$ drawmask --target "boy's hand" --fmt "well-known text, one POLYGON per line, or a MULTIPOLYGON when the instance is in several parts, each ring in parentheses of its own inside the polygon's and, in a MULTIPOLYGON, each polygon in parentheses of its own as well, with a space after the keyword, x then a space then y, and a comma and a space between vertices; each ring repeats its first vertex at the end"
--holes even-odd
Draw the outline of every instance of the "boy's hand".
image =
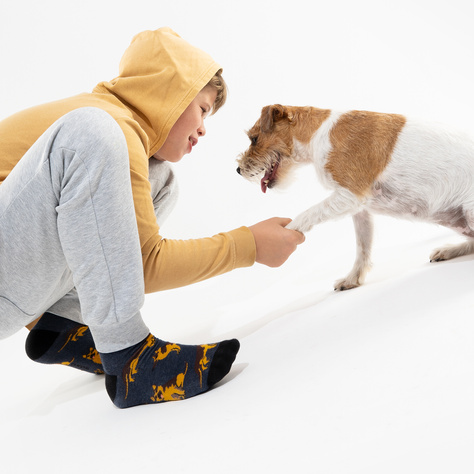
POLYGON ((292 220, 288 218, 279 218, 275 217, 258 223, 249 227, 254 236, 256 247, 256 261, 270 267, 276 267, 281 266, 296 249, 297 245, 303 243, 305 239, 304 235, 298 231, 290 230, 285 228, 292 220))

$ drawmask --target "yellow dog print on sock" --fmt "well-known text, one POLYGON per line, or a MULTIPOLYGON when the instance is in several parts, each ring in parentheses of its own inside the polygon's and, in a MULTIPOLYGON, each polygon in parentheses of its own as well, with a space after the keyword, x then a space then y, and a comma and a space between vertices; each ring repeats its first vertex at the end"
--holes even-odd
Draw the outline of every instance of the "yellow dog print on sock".
POLYGON ((74 342, 78 341, 78 338, 83 336, 86 331, 87 331, 88 327, 86 326, 82 326, 74 330, 69 333, 66 341, 63 345, 58 351, 58 353, 62 351, 70 342, 74 342))
POLYGON ((155 368, 157 362, 161 360, 164 360, 171 352, 175 352, 178 353, 181 351, 181 347, 177 344, 169 343, 164 346, 165 347, 160 347, 159 349, 155 351, 155 355, 153 356, 154 362, 154 366, 155 368))
MULTIPOLYGON (((162 385, 152 385, 153 393, 151 400, 154 402, 180 400, 185 398, 184 381, 188 368, 188 363, 186 363, 186 367, 184 371, 162 385)), ((134 376, 137 372, 137 368, 140 357, 146 349, 154 346, 156 339, 150 334, 143 345, 134 355, 123 371, 126 389, 125 400, 128 396, 129 384, 135 381, 134 376)), ((199 375, 200 388, 202 388, 203 382, 203 374, 209 367, 211 361, 207 355, 209 350, 215 348, 218 344, 204 344, 196 347, 196 355, 194 367, 195 373, 199 375)), ((159 361, 163 361, 173 353, 181 353, 181 346, 173 343, 167 343, 156 350, 153 355, 154 368, 159 361)))
POLYGON ((202 389, 202 378, 203 372, 209 368, 210 361, 207 357, 208 350, 213 349, 218 344, 214 344, 210 345, 206 344, 204 345, 198 346, 198 353, 196 358, 195 369, 196 373, 198 373, 200 378, 200 386, 202 389))
POLYGON ((124 368, 123 373, 123 377, 125 384, 126 388, 125 399, 128 397, 128 393, 129 383, 134 382, 133 376, 137 373, 137 367, 140 357, 143 353, 148 347, 153 347, 154 343, 155 343, 155 339, 153 335, 149 334, 145 342, 141 348, 136 352, 128 364, 124 368))
POLYGON ((165 384, 160 386, 152 385, 154 395, 150 398, 153 402, 172 401, 181 400, 185 398, 185 390, 183 389, 184 379, 188 369, 188 365, 186 362, 186 367, 183 373, 179 374, 165 384))

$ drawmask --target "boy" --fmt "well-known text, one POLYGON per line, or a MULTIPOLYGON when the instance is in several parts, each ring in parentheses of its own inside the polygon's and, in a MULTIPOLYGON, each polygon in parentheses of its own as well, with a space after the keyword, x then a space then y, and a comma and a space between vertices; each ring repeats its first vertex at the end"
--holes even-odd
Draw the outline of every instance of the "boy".
POLYGON ((205 391, 228 374, 239 348, 238 340, 194 346, 169 343, 152 336, 139 314, 146 293, 182 286, 258 262, 271 266, 280 266, 304 239, 301 234, 284 228, 290 220, 276 218, 204 239, 174 241, 161 238, 158 225, 169 211, 175 198, 174 178, 167 162, 179 161, 205 134, 204 119, 225 103, 225 84, 220 73, 221 69, 207 54, 191 46, 168 28, 137 34, 122 58, 118 77, 110 82, 102 82, 91 92, 23 111, 0 121, 0 206, 0 338, 6 337, 43 315, 27 338, 26 350, 31 359, 45 363, 63 363, 92 372, 105 372, 107 392, 115 405, 121 408, 150 403, 187 398, 205 391))

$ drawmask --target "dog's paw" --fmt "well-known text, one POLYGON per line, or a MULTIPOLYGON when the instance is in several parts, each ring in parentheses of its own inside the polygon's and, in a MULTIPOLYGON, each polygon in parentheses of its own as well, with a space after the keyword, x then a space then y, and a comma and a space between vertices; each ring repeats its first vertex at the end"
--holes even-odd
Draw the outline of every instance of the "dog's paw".
POLYGON ((449 257, 449 253, 446 248, 438 248, 433 251, 430 256, 430 262, 438 262, 448 260, 453 257, 449 257))
POLYGON ((334 285, 334 291, 343 291, 348 290, 359 287, 362 284, 356 279, 342 278, 344 279, 337 280, 334 285))
POLYGON ((356 266, 345 278, 336 281, 334 285, 334 291, 343 291, 348 290, 359 287, 363 284, 365 280, 365 276, 370 267, 370 264, 366 264, 365 266, 361 267, 356 266))
POLYGON ((301 232, 301 233, 305 233, 311 230, 313 226, 313 224, 307 219, 299 217, 297 217, 285 227, 291 230, 295 230, 301 232))
POLYGON ((466 243, 458 245, 447 245, 443 247, 438 248, 433 251, 430 256, 430 262, 437 262, 449 260, 466 254, 466 243))

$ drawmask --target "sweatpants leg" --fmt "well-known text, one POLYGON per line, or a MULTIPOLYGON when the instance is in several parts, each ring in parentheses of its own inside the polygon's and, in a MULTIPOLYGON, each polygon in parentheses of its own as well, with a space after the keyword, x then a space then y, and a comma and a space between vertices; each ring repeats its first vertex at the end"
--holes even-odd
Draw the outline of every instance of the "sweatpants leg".
POLYGON ((142 261, 131 190, 129 162, 125 138, 117 123, 106 112, 93 108, 83 108, 71 112, 54 124, 29 150, 0 187, 0 339, 9 336, 49 308, 75 287, 78 293, 83 321, 90 327, 98 352, 114 352, 131 346, 143 340, 149 332, 139 312, 144 300, 144 291, 142 261))
POLYGON ((80 304, 79 297, 75 288, 70 291, 63 297, 51 306, 46 312, 63 317, 69 319, 78 323, 85 324, 82 316, 80 304))
MULTIPOLYGON (((151 186, 151 196, 153 201, 155 213, 158 225, 162 225, 176 204, 178 195, 178 187, 177 180, 169 163, 150 158, 149 163, 149 179, 151 186)), ((80 323, 84 323, 82 318, 80 304, 76 289, 74 288, 47 310, 48 312, 80 323)))

